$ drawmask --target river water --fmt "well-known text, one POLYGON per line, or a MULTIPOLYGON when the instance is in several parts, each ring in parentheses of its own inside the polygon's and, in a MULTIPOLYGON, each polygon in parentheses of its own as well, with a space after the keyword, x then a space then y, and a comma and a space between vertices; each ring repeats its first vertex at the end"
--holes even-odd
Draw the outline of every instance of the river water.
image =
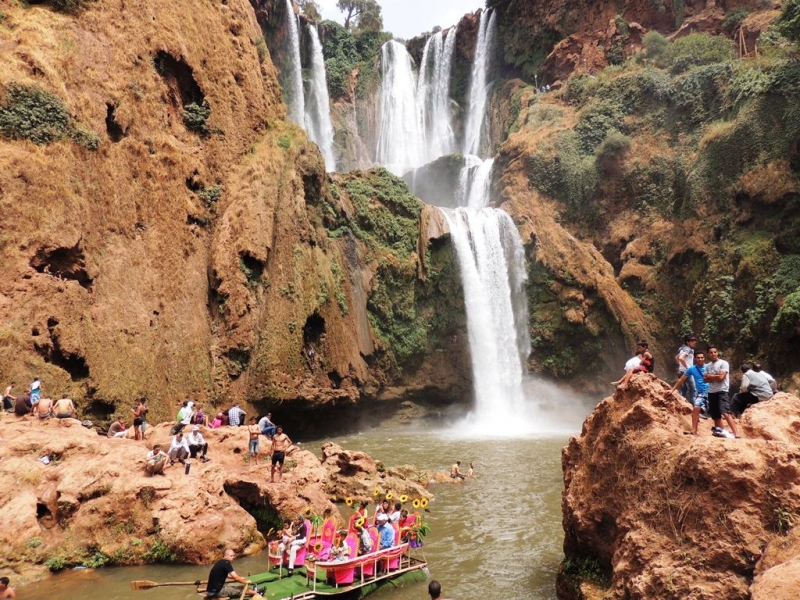
MULTIPOLYGON (((455 460, 460 459, 465 471, 470 461, 474 462, 477 477, 462 484, 432 484, 430 490, 435 496, 427 510, 431 531, 423 549, 432 576, 442 583, 446 598, 461 600, 500 598, 507 600, 542 600, 555 598, 554 576, 562 556, 561 499, 562 483, 560 454, 570 435, 576 433, 588 409, 575 407, 571 415, 557 425, 548 425, 549 432, 508 439, 461 433, 461 428, 451 426, 414 429, 377 429, 332 440, 346 448, 362 450, 388 465, 412 464, 429 470, 447 470, 455 460)), ((206 578, 208 567, 159 565, 153 566, 66 571, 34 585, 17 588, 19 599, 41 599, 80 598, 84 600, 112 600, 134 599, 185 600, 196 598, 191 587, 165 587, 144 591, 131 591, 130 581, 140 579, 159 581, 192 581, 206 578)), ((416 582, 399 589, 386 589, 373 596, 378 600, 426 599, 427 582, 416 582)), ((239 574, 255 573, 265 570, 266 555, 236 559, 234 566, 239 574)), ((322 442, 307 442, 302 447, 317 450, 322 442)))

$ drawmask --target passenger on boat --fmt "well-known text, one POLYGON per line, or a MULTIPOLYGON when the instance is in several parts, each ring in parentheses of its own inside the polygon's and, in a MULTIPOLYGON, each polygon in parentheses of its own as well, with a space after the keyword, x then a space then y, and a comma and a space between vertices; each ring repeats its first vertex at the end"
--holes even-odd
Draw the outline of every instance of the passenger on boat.
POLYGON ((280 533, 280 542, 278 546, 278 551, 281 557, 288 547, 291 542, 295 537, 293 533, 292 526, 292 521, 289 519, 284 519, 284 526, 280 533))
POLYGON ((395 535, 395 531, 391 524, 389 524, 387 514, 381 514, 377 516, 378 530, 380 537, 380 549, 390 548, 394 546, 395 535))
POLYGON ((373 542, 367 527, 363 525, 356 525, 356 529, 358 534, 359 543, 358 554, 361 555, 370 553, 373 549, 373 542))
POLYGON ((296 516, 293 530, 295 535, 293 540, 289 545, 288 575, 292 576, 298 551, 306 544, 308 532, 307 532, 304 519, 302 515, 298 515, 296 516))
POLYGON ((369 500, 362 500, 360 503, 359 508, 356 512, 357 515, 360 515, 356 518, 364 518, 365 522, 367 521, 368 517, 368 510, 369 500))
POLYGON ((390 512, 390 503, 388 499, 384 499, 380 505, 376 509, 373 523, 376 525, 378 524, 378 517, 383 514, 387 516, 387 520, 390 512))
POLYGON ((351 550, 346 540, 347 534, 347 529, 342 529, 337 532, 337 535, 330 554, 331 560, 338 561, 350 560, 351 550))
POLYGON ((393 527, 397 528, 401 515, 402 504, 400 502, 396 502, 392 511, 388 514, 389 518, 389 522, 393 525, 393 527))
MULTIPOLYGON (((230 579, 238 583, 251 585, 253 583, 237 574, 233 568, 232 561, 235 557, 234 549, 227 548, 224 553, 223 558, 214 564, 209 574, 206 594, 206 598, 239 598, 242 594, 241 588, 229 585, 225 582, 230 579)), ((253 590, 247 590, 247 595, 254 596, 258 593, 253 590)))

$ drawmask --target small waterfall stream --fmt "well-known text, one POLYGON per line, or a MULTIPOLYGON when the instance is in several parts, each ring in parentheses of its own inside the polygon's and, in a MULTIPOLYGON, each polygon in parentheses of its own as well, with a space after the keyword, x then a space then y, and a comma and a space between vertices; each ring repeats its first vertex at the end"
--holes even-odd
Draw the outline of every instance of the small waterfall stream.
POLYGON ((302 72, 302 67, 298 21, 294 11, 292 0, 285 0, 285 7, 290 46, 289 51, 289 75, 287 79, 286 90, 289 118, 293 122, 304 128, 305 122, 304 118, 305 106, 302 72))
POLYGON ((489 87, 487 81, 488 73, 494 48, 494 40, 496 36, 496 22, 493 10, 483 10, 481 14, 479 29, 472 69, 468 112, 465 129, 463 154, 481 155, 487 144, 486 109, 489 87))
POLYGON ((425 162, 430 162, 441 156, 447 155, 455 151, 455 137, 452 125, 452 116, 450 94, 450 81, 453 54, 458 27, 453 27, 448 31, 446 39, 441 31, 428 38, 424 47, 420 68, 417 90, 417 102, 425 138, 425 162))
POLYGON ((322 48, 316 28, 312 23, 308 23, 307 28, 311 45, 312 64, 310 72, 308 93, 305 97, 305 128, 311 140, 319 146, 325 161, 327 171, 336 171, 336 161, 333 149, 334 132, 330 114, 330 104, 326 78, 325 63, 322 48))

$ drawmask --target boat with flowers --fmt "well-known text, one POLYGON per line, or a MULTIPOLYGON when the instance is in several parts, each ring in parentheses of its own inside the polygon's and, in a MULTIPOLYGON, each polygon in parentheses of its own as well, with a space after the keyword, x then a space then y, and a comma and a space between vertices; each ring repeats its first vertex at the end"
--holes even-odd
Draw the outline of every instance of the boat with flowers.
MULTIPOLYGON (((425 580, 429 573, 422 549, 429 527, 418 511, 408 515, 395 530, 394 546, 380 549, 378 530, 357 512, 350 519, 348 529, 338 531, 347 548, 347 556, 335 556, 334 543, 337 533, 333 519, 324 520, 310 515, 303 522, 306 543, 295 550, 293 569, 288 569, 290 557, 288 549, 276 539, 269 542, 269 571, 248 577, 260 595, 268 600, 308 600, 329 597, 363 598, 388 584, 394 587, 408 582, 425 580), (360 554, 357 531, 366 530, 373 544, 371 551, 360 554)), ((205 589, 201 586, 196 590, 201 596, 205 596, 205 589)), ((421 502, 414 507, 423 507, 421 502)))

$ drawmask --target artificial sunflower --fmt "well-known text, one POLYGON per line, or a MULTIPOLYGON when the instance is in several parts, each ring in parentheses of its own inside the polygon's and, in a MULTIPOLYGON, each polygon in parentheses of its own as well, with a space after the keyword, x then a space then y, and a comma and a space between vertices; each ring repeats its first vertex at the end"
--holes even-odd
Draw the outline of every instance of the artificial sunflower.
POLYGON ((394 497, 394 496, 393 492, 388 492, 386 495, 386 499, 388 500, 392 500, 394 497))
POLYGON ((305 508, 304 513, 304 514, 306 517, 310 517, 311 516, 313 511, 312 507, 309 506, 305 508))
POLYGON ((347 497, 345 500, 345 504, 349 507, 353 507, 352 506, 354 502, 352 498, 351 497, 347 497))
POLYGON ((402 503, 405 503, 409 500, 408 495, 404 494, 399 497, 399 501, 402 503))
POLYGON ((316 553, 320 553, 323 547, 323 546, 321 541, 317 541, 313 546, 313 551, 316 553))
POLYGON ((415 509, 420 507, 420 499, 416 498, 415 498, 412 503, 412 505, 415 509))
POLYGON ((365 523, 365 521, 364 517, 362 517, 355 521, 355 526, 358 527, 363 527, 365 523))
POLYGON ((425 508, 428 506, 429 502, 427 498, 422 498, 420 501, 420 507, 424 509, 425 508))
POLYGON ((380 488, 375 488, 374 492, 373 493, 374 496, 377 497, 381 495, 381 491, 380 488))

